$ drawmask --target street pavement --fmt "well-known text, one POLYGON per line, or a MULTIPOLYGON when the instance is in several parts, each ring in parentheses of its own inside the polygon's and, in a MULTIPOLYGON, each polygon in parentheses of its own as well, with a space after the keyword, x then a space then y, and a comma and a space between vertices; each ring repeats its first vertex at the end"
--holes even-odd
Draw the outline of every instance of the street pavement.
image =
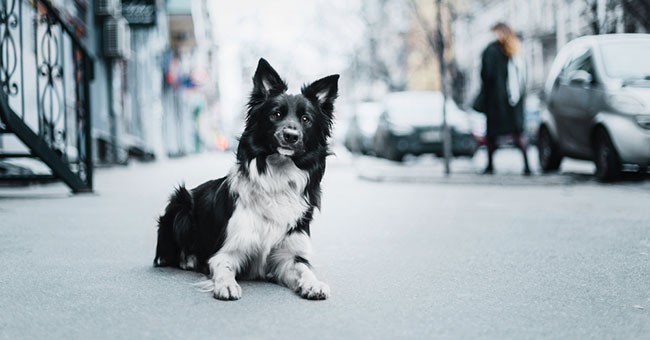
POLYGON ((647 339, 650 331, 650 179, 635 177, 616 184, 598 184, 591 175, 593 167, 590 163, 565 161, 561 174, 522 177, 519 156, 513 149, 497 153, 495 176, 478 175, 486 157, 481 153, 473 160, 454 160, 451 176, 444 176, 441 161, 430 157, 410 158, 402 165, 366 157, 355 157, 337 148, 337 156, 331 156, 323 185, 323 206, 312 227, 316 274, 331 286, 332 298, 326 301, 305 301, 284 287, 264 282, 242 282, 243 298, 235 302, 221 302, 191 286, 203 277, 195 273, 151 267, 155 246, 155 221, 174 185, 185 182, 189 187, 225 174, 234 161, 232 153, 210 153, 178 159, 97 170, 95 194, 73 195, 61 184, 20 188, 0 188, 0 338, 5 339, 470 339, 647 339))

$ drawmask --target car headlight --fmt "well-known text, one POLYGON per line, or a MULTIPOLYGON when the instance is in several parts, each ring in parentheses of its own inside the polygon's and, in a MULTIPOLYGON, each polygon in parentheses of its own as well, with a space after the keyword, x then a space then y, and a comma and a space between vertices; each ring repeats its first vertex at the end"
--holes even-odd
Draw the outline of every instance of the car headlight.
POLYGON ((609 95, 609 103, 612 108, 618 111, 626 113, 635 113, 644 112, 645 108, 644 104, 640 100, 635 97, 630 95, 619 94, 609 95))
POLYGON ((635 115, 635 120, 639 126, 640 125, 642 128, 649 129, 650 129, 650 115, 637 115, 636 117, 635 115))

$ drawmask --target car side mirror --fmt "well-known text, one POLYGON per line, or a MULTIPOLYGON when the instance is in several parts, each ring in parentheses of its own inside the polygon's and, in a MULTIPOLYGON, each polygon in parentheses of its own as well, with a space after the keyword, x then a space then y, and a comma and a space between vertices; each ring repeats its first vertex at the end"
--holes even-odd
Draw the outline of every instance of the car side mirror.
POLYGON ((592 75, 586 71, 582 70, 577 70, 571 75, 570 80, 570 84, 573 85, 580 85, 584 86, 588 85, 592 83, 593 79, 592 75))

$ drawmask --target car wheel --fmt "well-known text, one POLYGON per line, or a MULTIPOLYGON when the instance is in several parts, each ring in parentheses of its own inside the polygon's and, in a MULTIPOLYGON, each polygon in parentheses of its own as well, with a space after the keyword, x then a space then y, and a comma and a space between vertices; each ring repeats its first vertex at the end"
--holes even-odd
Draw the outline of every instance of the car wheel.
POLYGON ((594 160, 596 167, 596 171, 595 175, 598 180, 602 182, 606 182, 615 180, 620 176, 621 168, 621 164, 616 150, 607 132, 603 129, 599 129, 596 133, 594 141, 594 160))
POLYGON ((552 172, 558 170, 562 160, 562 156, 560 152, 556 142, 552 138, 550 133, 546 127, 542 126, 538 132, 537 141, 538 154, 540 166, 543 172, 552 172))

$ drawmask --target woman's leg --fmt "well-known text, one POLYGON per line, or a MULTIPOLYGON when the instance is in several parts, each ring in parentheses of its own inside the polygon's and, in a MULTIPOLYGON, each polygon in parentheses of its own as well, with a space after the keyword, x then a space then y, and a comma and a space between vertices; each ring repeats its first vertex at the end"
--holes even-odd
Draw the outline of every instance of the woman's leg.
POLYGON ((517 147, 521 150, 523 158, 524 163, 524 167, 523 174, 526 175, 530 175, 531 173, 528 161, 527 152, 527 143, 526 139, 523 134, 524 133, 517 133, 513 135, 514 142, 517 147))
POLYGON ((488 159, 488 163, 483 173, 486 174, 491 174, 494 172, 493 165, 493 155, 497 148, 496 141, 496 136, 489 136, 489 135, 485 137, 488 159))

